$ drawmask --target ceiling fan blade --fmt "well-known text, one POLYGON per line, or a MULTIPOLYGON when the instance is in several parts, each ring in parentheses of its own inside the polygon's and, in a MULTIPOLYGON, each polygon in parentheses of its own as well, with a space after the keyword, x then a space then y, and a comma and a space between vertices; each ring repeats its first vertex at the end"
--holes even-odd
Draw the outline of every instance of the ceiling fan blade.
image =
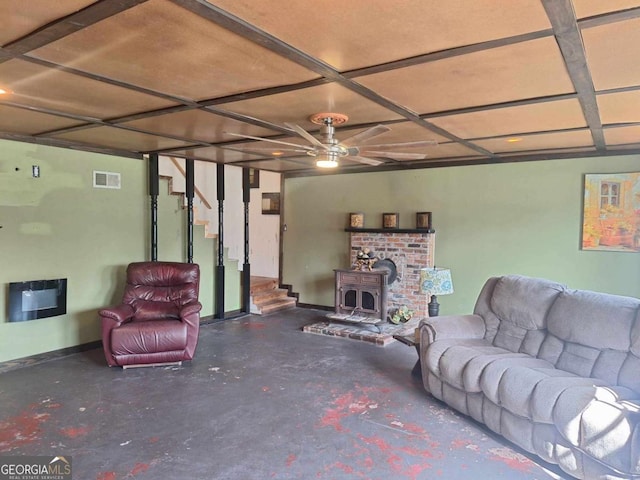
POLYGON ((221 149, 252 155, 259 156, 265 158, 279 159, 282 158, 291 158, 291 155, 297 155, 304 154, 308 151, 306 150, 283 148, 274 148, 270 149, 266 148, 257 148, 253 149, 249 148, 240 148, 232 146, 222 146, 221 149))
POLYGON ((315 137, 301 127, 295 124, 285 123, 285 125, 289 128, 293 130, 299 135, 314 145, 325 150, 330 149, 322 143, 315 137))
POLYGON ((391 130, 389 127, 382 125, 377 125, 345 139, 340 142, 340 144, 346 147, 352 146, 356 146, 358 143, 363 142, 369 139, 387 132, 391 130))
POLYGON ((345 157, 347 158, 355 161, 361 163, 376 166, 384 163, 383 161, 375 159, 359 156, 349 155, 351 156, 345 157))
POLYGON ((247 135, 228 132, 223 132, 229 135, 244 138, 273 143, 291 146, 307 150, 314 150, 314 148, 309 146, 296 144, 293 143, 280 141, 267 138, 247 135))
POLYGON ((424 141, 416 141, 412 142, 392 143, 371 145, 367 145, 366 148, 417 148, 421 147, 434 146, 438 145, 438 142, 434 140, 428 140, 424 141))
POLYGON ((376 151, 367 150, 359 152, 366 155, 380 156, 395 159, 410 160, 414 160, 425 159, 427 155, 424 154, 412 153, 394 152, 376 151))
POLYGON ((278 152, 292 152, 305 153, 309 151, 301 148, 296 149, 290 148, 279 148, 275 147, 271 148, 265 147, 259 147, 253 148, 249 146, 243 147, 230 145, 228 146, 221 146, 221 148, 225 148, 240 151, 244 151, 267 152, 276 153, 276 157, 278 152))

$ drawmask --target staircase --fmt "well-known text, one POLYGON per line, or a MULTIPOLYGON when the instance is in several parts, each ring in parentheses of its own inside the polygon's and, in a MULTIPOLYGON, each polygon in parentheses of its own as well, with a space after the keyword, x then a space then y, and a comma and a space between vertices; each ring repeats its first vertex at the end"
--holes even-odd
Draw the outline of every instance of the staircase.
MULTIPOLYGON (((217 238, 218 212, 206 198, 216 198, 216 171, 215 164, 207 162, 194 162, 194 175, 196 179, 193 202, 194 210, 194 225, 204 225, 205 238, 217 238), (199 190, 198 185, 202 187, 203 191, 199 190)), ((278 288, 278 279, 258 276, 252 276, 250 280, 250 313, 261 315, 295 307, 297 303, 296 299, 288 296, 288 290, 278 288)), ((224 242, 225 255, 231 262, 236 263, 239 271, 243 269, 244 238, 244 219, 243 215, 233 213, 244 212, 244 206, 241 195, 230 195, 225 202, 226 207, 232 212, 224 217, 224 229, 225 233, 224 242)), ((186 172, 181 159, 168 156, 159 156, 159 175, 169 181, 169 193, 175 195, 181 195, 183 207, 188 203, 185 195, 186 187, 186 172)), ((238 167, 224 174, 233 183, 234 179, 240 186, 242 179, 241 174, 242 170, 238 167)))
MULTIPOLYGON (((207 162, 194 162, 194 174, 196 181, 194 188, 193 210, 194 214, 194 225, 204 225, 205 238, 218 238, 218 210, 209 203, 208 198, 216 198, 216 173, 215 164, 207 162), (198 184, 202 187, 204 191, 198 188, 198 184)), ((225 234, 224 241, 224 247, 229 259, 236 263, 238 271, 242 271, 242 265, 244 242, 243 217, 232 212, 242 212, 244 208, 241 196, 236 195, 225 201, 225 208, 231 213, 225 216, 224 225, 225 234)), ((169 184, 169 194, 181 196, 184 209, 187 205, 186 190, 186 172, 183 164, 184 160, 169 156, 159 156, 159 176, 168 180, 169 184)), ((239 185, 241 181, 241 168, 234 171, 230 171, 227 176, 235 175, 239 185)))
POLYGON ((296 305, 296 299, 292 297, 288 297, 288 292, 286 289, 278 288, 278 280, 274 278, 255 276, 251 276, 250 283, 250 313, 262 315, 295 307, 296 305))

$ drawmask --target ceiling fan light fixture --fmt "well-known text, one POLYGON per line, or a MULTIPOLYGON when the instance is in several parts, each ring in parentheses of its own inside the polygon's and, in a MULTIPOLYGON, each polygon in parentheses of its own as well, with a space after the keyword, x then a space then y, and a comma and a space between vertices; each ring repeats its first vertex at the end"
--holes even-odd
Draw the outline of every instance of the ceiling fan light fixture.
POLYGON ((364 129, 340 141, 335 135, 335 125, 344 124, 348 119, 348 115, 332 112, 321 112, 308 117, 312 123, 320 125, 320 129, 315 136, 297 124, 285 122, 284 124, 290 133, 295 134, 307 141, 307 145, 279 140, 269 137, 260 137, 230 132, 224 132, 229 135, 252 140, 268 142, 289 147, 276 150, 276 147, 268 148, 237 148, 221 146, 233 150, 245 151, 251 154, 259 154, 260 150, 267 150, 271 158, 278 158, 286 152, 295 152, 286 156, 287 160, 295 161, 305 157, 313 158, 316 167, 324 169, 335 169, 340 166, 340 159, 344 157, 353 162, 373 166, 405 160, 422 160, 426 158, 426 154, 394 151, 397 149, 414 148, 437 145, 437 142, 430 140, 421 140, 409 142, 387 143, 368 145, 369 140, 392 130, 387 126, 381 124, 364 129))
POLYGON ((339 163, 335 160, 320 160, 316 161, 316 166, 320 168, 335 168, 339 166, 339 163))
POLYGON ((316 166, 320 168, 335 168, 339 166, 338 157, 334 152, 317 152, 319 153, 315 156, 316 160, 316 166))

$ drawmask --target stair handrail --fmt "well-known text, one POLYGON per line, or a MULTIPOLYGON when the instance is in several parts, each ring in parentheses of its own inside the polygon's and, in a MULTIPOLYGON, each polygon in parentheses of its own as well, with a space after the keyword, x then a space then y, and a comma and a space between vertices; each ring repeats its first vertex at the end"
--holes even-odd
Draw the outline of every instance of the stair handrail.
MULTIPOLYGON (((211 210, 212 208, 211 204, 208 201, 198 187, 194 185, 195 192, 202 202, 207 209, 211 210)), ((186 178, 186 172, 175 157, 169 156, 169 158, 181 174, 186 178)))

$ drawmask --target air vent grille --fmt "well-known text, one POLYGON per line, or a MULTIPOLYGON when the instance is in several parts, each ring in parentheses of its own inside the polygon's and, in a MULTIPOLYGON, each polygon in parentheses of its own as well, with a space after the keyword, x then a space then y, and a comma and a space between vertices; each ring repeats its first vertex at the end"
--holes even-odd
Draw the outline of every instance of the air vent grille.
POLYGON ((109 172, 101 171, 93 171, 93 184, 94 188, 121 189, 121 177, 120 173, 109 172))

